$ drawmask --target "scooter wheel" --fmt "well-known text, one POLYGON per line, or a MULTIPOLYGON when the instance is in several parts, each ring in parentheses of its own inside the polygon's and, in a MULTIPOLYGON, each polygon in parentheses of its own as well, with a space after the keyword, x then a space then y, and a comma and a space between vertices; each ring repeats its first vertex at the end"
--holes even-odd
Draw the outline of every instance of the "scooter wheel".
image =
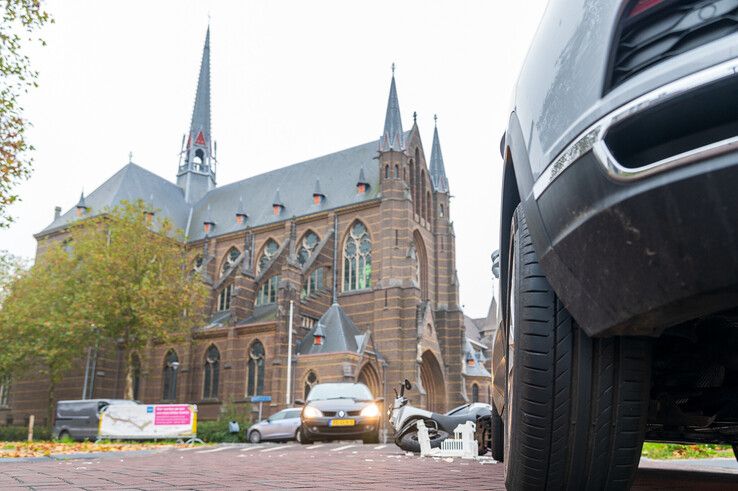
MULTIPOLYGON (((420 445, 418 439, 418 435, 417 431, 412 431, 405 434, 398 440, 396 440, 396 444, 403 450, 418 453, 420 452, 420 445)), ((430 445, 432 449, 440 447, 441 443, 449 437, 449 433, 442 430, 429 430, 430 445)))

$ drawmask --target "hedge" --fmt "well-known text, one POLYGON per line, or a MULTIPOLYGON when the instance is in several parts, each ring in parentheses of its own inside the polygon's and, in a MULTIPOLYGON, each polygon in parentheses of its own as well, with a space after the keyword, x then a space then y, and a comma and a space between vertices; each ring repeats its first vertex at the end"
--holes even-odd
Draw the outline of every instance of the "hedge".
MULTIPOLYGON (((27 441, 28 430, 27 426, 8 425, 0 426, 0 441, 27 441)), ((39 426, 34 428, 33 440, 51 440, 51 432, 46 426, 39 426)))

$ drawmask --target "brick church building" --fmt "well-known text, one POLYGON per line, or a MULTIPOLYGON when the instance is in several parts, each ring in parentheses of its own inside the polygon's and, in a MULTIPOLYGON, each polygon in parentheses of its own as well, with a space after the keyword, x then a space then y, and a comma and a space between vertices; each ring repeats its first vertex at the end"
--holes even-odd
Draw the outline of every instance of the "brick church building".
MULTIPOLYGON (((130 162, 66 213, 57 208, 54 221, 36 236, 40 252, 46 241, 63 240, 70 222, 100 213, 123 200, 143 200, 185 232, 188 249, 198 252, 192 267, 211 289, 207 324, 193 331, 190 339, 176 345, 152 345, 135 356, 134 398, 146 402, 197 402, 201 419, 215 418, 224 402, 246 404, 253 395, 270 395, 273 401, 264 408, 267 416, 306 394, 318 382, 357 381, 366 383, 376 396, 392 401, 392 387, 407 377, 417 389, 410 392, 414 403, 440 412, 473 399, 488 402, 490 378, 482 341, 470 338, 460 305, 455 263, 455 235, 451 216, 449 186, 436 127, 428 159, 416 120, 408 131, 403 129, 395 79, 392 75, 384 125, 379 139, 218 187, 210 113, 210 32, 205 40, 193 113, 174 183, 130 162), (294 336, 289 344, 289 325, 294 336)), ((123 397, 123 359, 118 349, 89 347, 79 366, 57 389, 59 399, 123 397)), ((42 422, 46 414, 46 389, 41 381, 20 380, 4 385, 5 400, 0 403, 0 423, 19 423, 32 412, 42 422)))

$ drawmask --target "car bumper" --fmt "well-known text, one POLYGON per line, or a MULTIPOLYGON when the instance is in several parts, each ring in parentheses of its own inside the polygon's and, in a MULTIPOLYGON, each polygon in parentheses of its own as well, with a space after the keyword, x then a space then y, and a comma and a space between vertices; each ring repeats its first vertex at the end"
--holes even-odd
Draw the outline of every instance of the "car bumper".
POLYGON ((357 438, 361 438, 376 433, 379 428, 380 421, 379 417, 374 418, 362 417, 356 417, 344 418, 354 420, 355 424, 350 426, 332 426, 331 421, 338 418, 325 417, 303 420, 302 425, 304 431, 308 437, 315 440, 324 439, 357 438))
POLYGON ((537 204, 541 220, 551 242, 541 262, 554 288, 574 317, 589 335, 631 334, 636 335, 656 335, 666 327, 738 305, 738 152, 725 154, 641 180, 624 183, 610 179, 593 153, 589 152, 568 168, 540 197, 537 204))

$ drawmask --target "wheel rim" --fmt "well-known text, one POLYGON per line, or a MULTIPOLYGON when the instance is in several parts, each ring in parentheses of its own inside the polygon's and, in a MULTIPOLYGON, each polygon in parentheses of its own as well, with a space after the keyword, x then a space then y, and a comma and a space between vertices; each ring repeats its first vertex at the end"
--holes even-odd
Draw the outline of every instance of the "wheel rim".
POLYGON ((515 241, 516 228, 514 226, 511 232, 510 263, 510 278, 507 298, 508 302, 508 313, 507 340, 508 346, 506 360, 507 379, 506 383, 507 395, 505 403, 504 448, 504 464, 505 474, 508 474, 510 467, 510 448, 512 441, 512 421, 514 394, 514 366, 515 360, 514 356, 515 340, 516 312, 516 300, 518 268, 518 261, 516 260, 515 241))
POLYGON ((250 439, 251 443, 259 443, 260 441, 260 434, 257 432, 253 432, 251 435, 250 439))
POLYGON ((302 434, 300 429, 299 429, 296 431, 295 438, 298 443, 302 443, 302 434))

